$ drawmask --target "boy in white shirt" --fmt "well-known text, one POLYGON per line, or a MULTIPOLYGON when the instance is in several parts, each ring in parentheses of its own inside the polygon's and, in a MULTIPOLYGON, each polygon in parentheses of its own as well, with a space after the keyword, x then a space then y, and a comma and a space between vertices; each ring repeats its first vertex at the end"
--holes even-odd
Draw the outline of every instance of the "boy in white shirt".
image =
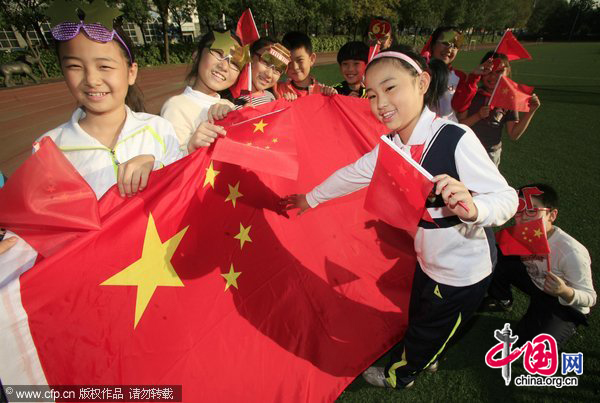
POLYGON ((511 310, 513 297, 510 287, 512 284, 530 296, 530 303, 526 313, 517 325, 516 333, 520 336, 519 343, 525 343, 541 333, 551 334, 560 346, 574 334, 577 325, 583 324, 587 325, 587 317, 591 308, 596 302, 596 295, 592 281, 590 256, 586 248, 571 236, 554 224, 558 214, 558 197, 556 191, 548 184, 532 184, 521 187, 518 194, 522 197, 524 187, 535 187, 544 193, 530 196, 533 209, 518 212, 515 218, 517 224, 539 219, 543 220, 550 248, 550 271, 548 271, 548 256, 503 256, 499 251, 499 258, 484 306, 489 309, 511 310))

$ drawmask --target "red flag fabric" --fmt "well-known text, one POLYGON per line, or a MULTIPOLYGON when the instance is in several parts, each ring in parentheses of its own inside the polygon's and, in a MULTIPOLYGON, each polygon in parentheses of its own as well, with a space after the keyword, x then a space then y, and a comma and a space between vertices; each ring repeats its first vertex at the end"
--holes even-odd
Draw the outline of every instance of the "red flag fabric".
POLYGON ((532 58, 528 51, 522 46, 510 30, 507 30, 501 39, 496 49, 496 53, 502 53, 506 55, 510 61, 523 59, 527 59, 531 60, 532 58))
POLYGON ((500 76, 490 100, 490 107, 494 108, 498 107, 523 112, 527 112, 530 110, 529 103, 533 93, 534 87, 529 86, 517 83, 505 76, 500 76))
MULTIPOLYGON (((0 376, 4 384, 32 383, 30 373, 53 385, 183 385, 183 402, 218 401, 228 402, 333 401, 356 376, 399 340, 406 326, 408 301, 415 262, 411 237, 405 232, 389 226, 361 208, 364 191, 324 205, 300 217, 288 218, 279 208, 279 196, 307 190, 339 167, 354 160, 374 146, 376 137, 385 129, 371 116, 366 99, 312 95, 291 103, 308 129, 296 140, 300 169, 297 182, 212 159, 212 149, 203 149, 150 175, 147 189, 132 198, 122 199, 114 187, 101 199, 102 229, 87 234, 22 275, 19 284, 0 290, 8 293, 0 306, 0 317, 10 317, 20 332, 0 332, 0 376), (3 315, 21 302, 24 310, 15 317, 3 315), (28 328, 32 343, 18 342, 28 328)), ((270 109, 265 105, 255 108, 263 114, 270 109)))
POLYGON ((496 233, 496 241, 504 255, 517 255, 521 256, 538 255, 548 255, 550 251, 543 222, 539 219, 506 228, 496 233))
POLYGON ((242 94, 246 93, 251 92, 252 87, 251 70, 251 62, 245 65, 241 71, 237 81, 232 85, 229 89, 232 94, 234 98, 239 98, 242 94))
POLYGON ((83 231, 100 229, 100 216, 96 196, 91 188, 50 138, 43 138, 39 144, 39 149, 20 166, 0 190, 0 227, 10 229, 24 239, 43 256, 49 256, 67 241, 72 239, 83 231))
POLYGON ((243 45, 250 44, 260 38, 260 36, 250 9, 248 7, 242 14, 238 21, 236 30, 236 34, 241 40, 243 45))
POLYGON ((366 63, 368 63, 379 53, 380 49, 380 45, 379 43, 375 43, 375 44, 369 47, 368 62, 366 63))
POLYGON ((432 48, 431 43, 432 39, 432 35, 431 34, 427 41, 424 45, 420 52, 421 57, 422 55, 429 63, 429 61, 431 57, 432 48))
POLYGON ((304 129, 300 125, 294 109, 290 108, 288 101, 282 100, 269 103, 267 107, 258 109, 252 108, 243 108, 239 113, 231 114, 225 119, 217 123, 227 129, 227 135, 216 143, 213 155, 213 159, 237 164, 252 169, 295 180, 298 175, 298 164, 296 146, 296 136, 302 135, 304 129))
POLYGON ((404 155, 386 136, 382 136, 375 170, 365 200, 365 209, 376 215, 389 224, 412 233, 416 231, 419 222, 426 212, 425 202, 433 187, 433 182, 408 161, 408 156, 404 155))

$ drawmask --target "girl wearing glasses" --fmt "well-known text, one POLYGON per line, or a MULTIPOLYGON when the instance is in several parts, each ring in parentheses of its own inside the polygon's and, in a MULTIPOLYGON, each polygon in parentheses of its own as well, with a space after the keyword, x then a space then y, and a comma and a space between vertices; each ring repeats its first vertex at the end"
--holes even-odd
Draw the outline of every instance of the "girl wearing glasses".
POLYGON ((219 92, 227 89, 235 83, 242 69, 249 59, 247 48, 242 47, 239 38, 229 32, 221 32, 213 31, 204 35, 200 40, 193 58, 193 63, 190 71, 186 79, 188 85, 182 94, 172 97, 166 101, 161 110, 161 115, 172 123, 175 129, 181 147, 185 152, 189 140, 196 131, 201 129, 200 124, 208 119, 208 109, 213 105, 219 103, 232 104, 221 98, 219 92))
MULTIPOLYGON (((274 87, 278 80, 285 71, 290 60, 290 51, 281 44, 266 38, 260 38, 251 45, 251 58, 252 94, 247 91, 247 82, 242 75, 238 83, 229 90, 237 94, 245 90, 244 94, 234 99, 234 105, 228 104, 215 104, 210 107, 206 121, 202 122, 188 143, 188 152, 192 152, 197 148, 210 146, 219 136, 225 134, 224 128, 214 124, 215 120, 223 119, 230 111, 241 108, 246 105, 258 106, 275 100, 274 94, 269 90, 274 87)), ((246 70, 241 74, 247 74, 246 70)))

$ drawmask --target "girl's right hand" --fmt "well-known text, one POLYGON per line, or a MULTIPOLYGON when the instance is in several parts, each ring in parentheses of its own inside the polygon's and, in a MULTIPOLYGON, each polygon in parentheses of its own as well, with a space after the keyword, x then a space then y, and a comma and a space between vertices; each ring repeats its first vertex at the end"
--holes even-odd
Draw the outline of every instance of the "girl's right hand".
POLYGON ((493 67, 493 58, 490 58, 484 62, 474 69, 471 74, 478 75, 483 75, 487 74, 491 72, 493 67))
POLYGON ((209 147, 217 139, 219 135, 226 136, 226 131, 223 126, 216 125, 207 121, 203 121, 198 127, 194 133, 191 137, 188 143, 188 153, 192 153, 197 149, 203 147, 209 147))
POLYGON ((479 109, 478 114, 480 119, 485 119, 489 117, 490 113, 490 106, 488 105, 484 105, 479 109))
POLYGON ((290 210, 298 208, 299 210, 298 215, 300 215, 310 208, 311 208, 306 199, 306 194, 292 194, 294 195, 289 195, 281 199, 280 203, 284 208, 285 211, 290 210))
POLYGON ((232 111, 233 107, 228 104, 215 103, 211 106, 208 111, 208 122, 213 123, 217 120, 220 120, 226 117, 228 113, 232 111))

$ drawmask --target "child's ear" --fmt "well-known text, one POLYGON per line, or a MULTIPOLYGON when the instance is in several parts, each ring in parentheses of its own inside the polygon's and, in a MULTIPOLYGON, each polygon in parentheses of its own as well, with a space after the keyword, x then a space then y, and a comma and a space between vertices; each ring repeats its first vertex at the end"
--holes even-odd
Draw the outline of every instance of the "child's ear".
POLYGON ((558 211, 557 209, 552 209, 549 214, 549 220, 552 224, 557 219, 558 211))
POLYGON ((427 91, 429 87, 431 80, 431 75, 427 72, 425 71, 417 78, 418 82, 419 90, 420 93, 424 95, 427 91))
POLYGON ((137 63, 132 63, 128 70, 128 84, 131 85, 135 84, 138 72, 138 67, 137 63))
POLYGON ((316 60, 316 53, 312 53, 310 56, 310 63, 311 67, 313 66, 316 60))

